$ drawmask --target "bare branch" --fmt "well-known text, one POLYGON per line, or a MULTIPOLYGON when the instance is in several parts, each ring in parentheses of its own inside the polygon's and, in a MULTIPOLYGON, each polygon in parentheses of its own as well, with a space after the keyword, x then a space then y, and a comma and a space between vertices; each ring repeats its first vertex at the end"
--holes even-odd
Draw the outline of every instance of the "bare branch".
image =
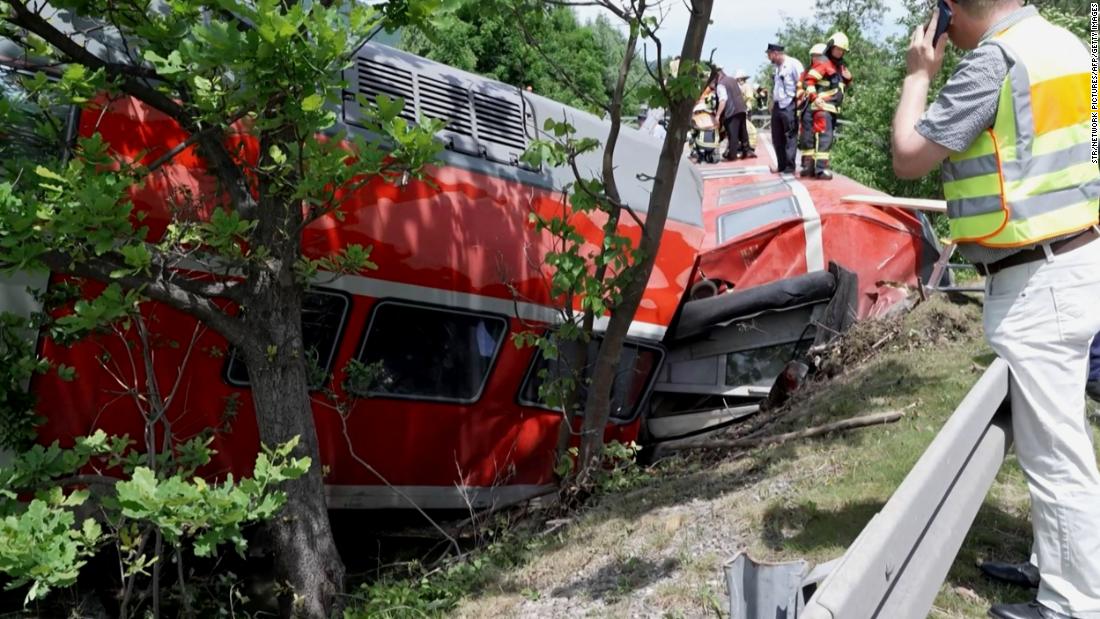
POLYGON ((108 283, 117 283, 125 289, 138 291, 154 300, 162 302, 196 317, 207 324, 234 345, 244 345, 245 333, 243 323, 238 319, 230 316, 212 302, 210 298, 223 295, 205 293, 234 290, 238 284, 230 282, 200 282, 193 280, 182 282, 171 269, 155 269, 151 275, 124 275, 112 278, 112 274, 125 266, 102 258, 79 261, 64 253, 55 251, 45 254, 41 259, 53 271, 108 283))
MULTIPOLYGON (((226 128, 211 125, 190 134, 187 138, 159 157, 150 164, 147 169, 147 173, 152 173, 173 159, 188 147, 195 145, 198 141, 207 137, 215 130, 223 131, 226 128)), ((230 118, 226 123, 226 127, 231 126, 249 114, 247 111, 239 111, 230 118)))
POLYGON ((186 116, 181 108, 173 101, 163 94, 152 89, 140 82, 135 78, 154 79, 161 79, 153 69, 125 63, 113 63, 100 58, 58 29, 20 0, 11 0, 9 4, 13 14, 6 18, 9 22, 39 36, 59 51, 80 64, 93 68, 103 68, 110 77, 121 78, 120 85, 123 90, 139 98, 174 118, 186 116))
POLYGON ((579 97, 594 107, 610 114, 609 108, 592 97, 587 89, 578 86, 569 74, 560 67, 558 63, 552 60, 527 27, 519 9, 513 9, 514 20, 523 33, 525 42, 539 53, 548 64, 555 72, 560 80, 564 83, 579 97))
POLYGON ((439 532, 449 542, 458 556, 463 553, 456 539, 451 535, 434 519, 430 516, 411 498, 404 492, 387 480, 379 471, 360 456, 355 449, 347 425, 347 417, 351 412, 343 407, 323 400, 319 398, 310 398, 313 402, 331 410, 337 414, 341 423, 341 430, 349 453, 354 460, 384 484, 393 492, 407 502, 439 532))
POLYGON ((176 396, 178 389, 183 381, 184 371, 196 346, 198 340, 206 330, 202 327, 202 323, 197 323, 191 339, 186 350, 184 357, 180 364, 179 370, 175 381, 169 393, 165 399, 163 407, 166 411, 171 406, 176 396))

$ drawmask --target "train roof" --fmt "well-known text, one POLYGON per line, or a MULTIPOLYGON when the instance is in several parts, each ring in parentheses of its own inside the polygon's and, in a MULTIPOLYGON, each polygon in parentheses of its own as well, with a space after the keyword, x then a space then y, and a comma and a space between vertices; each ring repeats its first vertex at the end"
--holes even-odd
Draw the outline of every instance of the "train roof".
MULTIPOLYGON (((379 94, 405 99, 402 115, 411 122, 422 116, 440 119, 448 124, 439 135, 448 148, 443 157, 447 163, 558 190, 575 179, 572 171, 565 167, 535 169, 520 161, 520 156, 535 139, 552 139, 542 128, 547 119, 567 122, 575 128, 577 136, 606 140, 611 122, 587 112, 563 104, 552 99, 381 44, 367 43, 360 49, 345 76, 351 90, 344 102, 344 121, 353 127, 361 114, 354 95, 359 93, 371 101, 379 94)), ((647 213, 652 185, 663 141, 624 124, 619 136, 615 156, 615 177, 622 200, 636 212, 647 213)), ((686 156, 682 156, 672 195, 669 219, 696 226, 703 225, 702 208, 703 188, 701 176, 686 156)), ((602 148, 577 158, 581 174, 595 178, 602 169, 602 148)))
MULTIPOLYGON (((574 180, 573 172, 567 168, 533 169, 518 160, 533 140, 551 138, 541 129, 547 119, 570 122, 578 136, 606 140, 611 123, 597 116, 499 82, 378 43, 368 42, 357 51, 355 60, 344 76, 352 91, 346 93, 340 116, 345 124, 355 127, 360 114, 354 94, 362 94, 372 101, 377 93, 405 99, 404 117, 414 123, 421 115, 446 121, 447 125, 440 135, 448 150, 442 156, 446 163, 557 190, 574 180)), ((618 139, 615 161, 615 176, 622 200, 636 212, 645 213, 663 141, 624 124, 618 139)), ((64 9, 45 12, 48 20, 64 33, 92 31, 81 37, 90 52, 119 63, 128 61, 114 28, 81 28, 91 22, 64 9)), ((668 219, 702 227, 702 178, 683 154, 676 178, 668 219)), ((602 148, 578 158, 578 168, 585 176, 597 177, 602 169, 602 148)), ((0 38, 0 55, 14 56, 22 53, 10 40, 0 38)))

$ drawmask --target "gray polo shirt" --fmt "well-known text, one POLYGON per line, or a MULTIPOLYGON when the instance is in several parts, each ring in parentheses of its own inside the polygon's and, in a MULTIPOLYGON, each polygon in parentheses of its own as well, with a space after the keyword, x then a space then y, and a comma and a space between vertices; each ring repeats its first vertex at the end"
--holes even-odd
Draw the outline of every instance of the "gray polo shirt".
MULTIPOLYGON (((993 126, 997 112, 1000 90, 1004 79, 1008 72, 1008 61, 1000 46, 984 44, 991 36, 1039 13, 1035 7, 1028 6, 1019 9, 999 20, 984 33, 978 46, 965 55, 937 97, 917 124, 916 131, 927 139, 956 152, 964 152, 983 131, 993 126)), ((990 263, 1007 257, 1029 247, 998 249, 984 247, 974 243, 961 243, 958 250, 970 262, 990 263)))

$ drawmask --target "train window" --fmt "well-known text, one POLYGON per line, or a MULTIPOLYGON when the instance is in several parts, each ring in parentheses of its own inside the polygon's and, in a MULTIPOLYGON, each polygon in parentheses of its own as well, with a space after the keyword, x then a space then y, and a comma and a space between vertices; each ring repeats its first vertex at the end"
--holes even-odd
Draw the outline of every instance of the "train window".
POLYGON ((359 396, 418 399, 470 403, 479 399, 508 329, 508 321, 504 317, 381 300, 375 307, 358 359, 367 368, 358 385, 349 381, 348 390, 359 396))
POLYGON ((718 242, 722 243, 773 222, 802 217, 795 199, 789 195, 785 197, 742 209, 722 215, 718 221, 718 242))
MULTIPOLYGON (((303 297, 302 318, 302 332, 304 346, 311 358, 313 370, 310 383, 312 389, 320 388, 328 378, 332 370, 332 365, 349 308, 349 298, 343 293, 313 289, 303 297)), ((235 351, 231 351, 229 357, 225 374, 227 382, 235 386, 245 387, 250 385, 247 368, 235 351)))
POLYGON ((770 386, 791 360, 802 357, 807 353, 814 340, 812 333, 811 336, 797 341, 734 352, 727 355, 725 384, 730 387, 747 386, 770 386))
POLYGON ((785 182, 780 179, 761 182, 727 188, 720 191, 718 202, 722 206, 760 197, 786 190, 787 186, 785 182))
MULTIPOLYGON (((638 407, 655 375, 661 359, 661 349, 640 346, 629 342, 624 344, 612 391, 611 419, 626 422, 635 418, 638 407)), ((522 386, 519 399, 520 404, 548 408, 539 394, 540 388, 545 382, 544 377, 552 380, 569 376, 570 369, 576 367, 580 344, 573 342, 562 343, 557 359, 547 360, 541 353, 537 355, 522 386)), ((588 344, 588 364, 585 369, 582 383, 589 379, 595 356, 598 351, 597 340, 588 344)), ((577 400, 583 402, 586 396, 586 389, 581 384, 577 400)))

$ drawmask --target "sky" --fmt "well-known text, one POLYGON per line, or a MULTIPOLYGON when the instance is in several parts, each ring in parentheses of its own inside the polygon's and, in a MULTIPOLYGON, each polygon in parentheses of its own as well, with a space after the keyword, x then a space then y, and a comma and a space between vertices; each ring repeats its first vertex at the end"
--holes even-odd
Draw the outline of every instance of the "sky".
MULTIPOLYGON (((714 59, 730 73, 742 68, 751 76, 755 77, 760 66, 767 61, 764 50, 782 24, 784 17, 799 18, 812 16, 814 0, 715 0, 712 15, 712 20, 703 49, 703 58, 709 57, 711 49, 716 49, 714 59)), ((662 44, 670 57, 679 53, 688 23, 688 13, 683 0, 664 0, 663 6, 667 8, 667 15, 661 26, 662 44)), ((889 10, 884 20, 885 25, 879 28, 877 35, 884 37, 902 33, 896 23, 903 11, 901 0, 885 0, 889 10)), ((585 20, 592 19, 604 9, 594 7, 575 7, 578 14, 585 20)))

